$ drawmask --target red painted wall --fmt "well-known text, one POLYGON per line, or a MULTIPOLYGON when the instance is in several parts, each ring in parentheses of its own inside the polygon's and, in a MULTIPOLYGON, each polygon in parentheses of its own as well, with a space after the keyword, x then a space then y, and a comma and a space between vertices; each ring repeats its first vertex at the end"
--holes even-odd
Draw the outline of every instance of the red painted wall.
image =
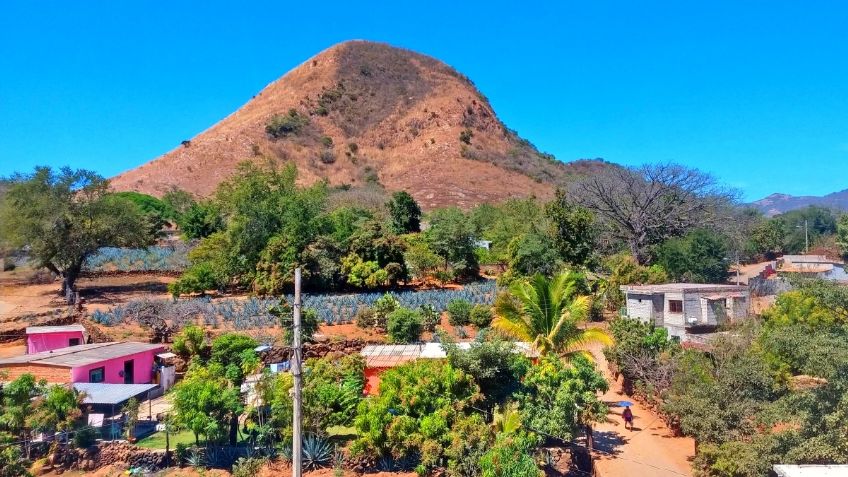
POLYGON ((124 362, 130 360, 134 360, 134 375, 133 384, 147 384, 152 382, 153 374, 153 365, 155 355, 162 352, 164 348, 159 348, 121 357, 107 360, 91 365, 73 368, 71 374, 73 383, 83 382, 81 383, 89 382, 89 371, 101 367, 105 367, 105 374, 103 383, 112 384, 124 384, 124 377, 119 375, 124 369, 124 362))
POLYGON ((70 338, 78 338, 81 345, 85 343, 82 331, 69 331, 65 332, 41 333, 27 334, 27 353, 32 354, 44 351, 49 351, 68 347, 70 338))

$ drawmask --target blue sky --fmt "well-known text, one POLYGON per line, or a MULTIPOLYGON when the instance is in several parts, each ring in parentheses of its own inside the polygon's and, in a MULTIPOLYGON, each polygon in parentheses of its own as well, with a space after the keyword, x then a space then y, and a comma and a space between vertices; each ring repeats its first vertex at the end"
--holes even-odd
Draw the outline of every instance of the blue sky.
POLYGON ((752 200, 774 192, 819 195, 848 187, 848 3, 781 1, 643 2, 373 2, 202 2, 58 1, 4 0, 0 5, 0 175, 29 170, 38 163, 95 169, 107 177, 148 161, 197 134, 239 107, 267 84, 329 45, 351 38, 383 41, 435 56, 469 76, 489 99, 506 124, 561 160, 601 157, 622 164, 674 161, 708 170, 752 200))

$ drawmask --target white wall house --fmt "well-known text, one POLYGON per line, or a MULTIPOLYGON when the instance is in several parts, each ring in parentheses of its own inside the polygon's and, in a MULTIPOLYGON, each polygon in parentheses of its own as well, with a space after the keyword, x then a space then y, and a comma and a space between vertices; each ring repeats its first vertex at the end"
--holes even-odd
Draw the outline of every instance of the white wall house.
POLYGON ((672 283, 655 285, 632 285, 620 287, 626 298, 626 316, 646 322, 667 328, 670 336, 675 336, 686 342, 688 333, 696 329, 710 329, 729 322, 747 317, 748 313, 749 294, 747 286, 707 284, 672 283))

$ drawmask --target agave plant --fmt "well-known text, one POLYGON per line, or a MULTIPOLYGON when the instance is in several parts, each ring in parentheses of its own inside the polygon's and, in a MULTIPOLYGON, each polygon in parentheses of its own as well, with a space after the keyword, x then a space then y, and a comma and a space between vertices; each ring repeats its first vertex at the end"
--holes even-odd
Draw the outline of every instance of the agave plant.
POLYGON ((326 438, 315 435, 308 435, 303 438, 302 449, 302 462, 305 469, 310 470, 328 466, 332 461, 334 453, 333 447, 326 438))

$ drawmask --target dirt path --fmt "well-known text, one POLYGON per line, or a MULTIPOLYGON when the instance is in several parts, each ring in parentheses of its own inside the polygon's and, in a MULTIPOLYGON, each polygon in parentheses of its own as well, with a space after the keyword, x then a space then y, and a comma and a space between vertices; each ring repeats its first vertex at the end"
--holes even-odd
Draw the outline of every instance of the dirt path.
POLYGON ((603 370, 610 384, 610 389, 602 398, 611 406, 607 422, 596 425, 594 429, 595 447, 595 463, 597 475, 603 477, 635 476, 656 477, 692 476, 690 459, 694 456, 694 440, 683 437, 674 437, 669 429, 657 415, 635 402, 621 391, 621 383, 613 381, 608 369, 606 360, 598 347, 591 350, 596 357, 598 367, 603 370), (623 408, 616 404, 621 401, 630 401, 635 420, 633 431, 625 429, 621 415, 623 408))

